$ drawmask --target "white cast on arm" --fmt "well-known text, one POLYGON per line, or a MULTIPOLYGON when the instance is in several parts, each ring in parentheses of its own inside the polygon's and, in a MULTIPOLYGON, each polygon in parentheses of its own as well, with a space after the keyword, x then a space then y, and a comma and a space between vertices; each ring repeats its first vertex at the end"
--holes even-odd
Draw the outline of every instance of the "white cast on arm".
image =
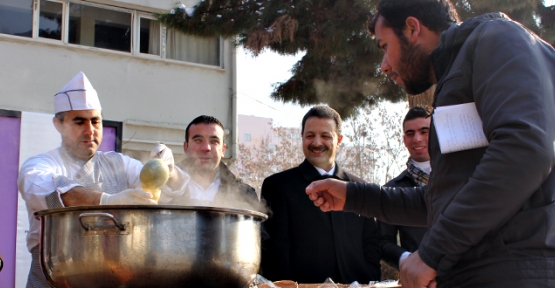
POLYGON ((128 189, 120 192, 116 194, 112 194, 102 193, 99 205, 129 205, 138 204, 151 205, 155 205, 158 203, 152 199, 152 195, 149 193, 139 189, 128 189))

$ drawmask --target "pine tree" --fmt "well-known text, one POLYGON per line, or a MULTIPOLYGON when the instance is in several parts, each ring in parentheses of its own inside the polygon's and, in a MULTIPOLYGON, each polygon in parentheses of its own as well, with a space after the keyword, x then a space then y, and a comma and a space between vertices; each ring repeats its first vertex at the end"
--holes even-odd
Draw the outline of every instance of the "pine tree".
MULTIPOLYGON (((201 0, 197 5, 188 8, 181 4, 170 12, 158 15, 160 21, 187 34, 199 36, 210 36, 237 37, 237 43, 256 55, 266 49, 285 55, 293 55, 300 51, 305 51, 305 56, 292 67, 293 77, 282 83, 276 83, 271 97, 276 101, 289 102, 303 106, 326 103, 335 109, 344 117, 350 116, 356 108, 386 100, 393 102, 407 99, 405 93, 389 79, 382 74, 379 69, 383 54, 377 47, 375 42, 368 34, 366 25, 378 0, 201 0)), ((515 20, 521 22, 549 42, 555 44, 555 7, 546 7, 541 0, 453 0, 463 20, 486 12, 497 11, 505 12, 515 20)))
POLYGON ((512 19, 519 22, 536 33, 542 38, 553 45, 555 45, 555 6, 547 7, 543 0, 490 0, 486 1, 482 0, 457 0, 452 2, 456 7, 462 19, 473 17, 486 13, 500 11, 507 14, 512 19))

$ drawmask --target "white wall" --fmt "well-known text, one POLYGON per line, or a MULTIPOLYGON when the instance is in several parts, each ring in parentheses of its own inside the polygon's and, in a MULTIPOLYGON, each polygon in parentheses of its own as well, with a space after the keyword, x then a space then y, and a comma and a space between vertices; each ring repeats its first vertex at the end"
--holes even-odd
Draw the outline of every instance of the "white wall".
POLYGON ((61 44, 40 39, 36 40, 0 34, 0 88, 0 109, 49 113, 53 113, 53 95, 81 70, 85 73, 98 93, 103 109, 104 119, 124 122, 124 149, 150 150, 153 146, 148 142, 159 140, 173 144, 172 149, 176 153, 182 153, 181 145, 184 139, 183 130, 192 119, 201 114, 212 115, 219 119, 227 129, 234 131, 232 120, 231 98, 235 88, 234 48, 228 40, 224 43, 222 68, 218 67, 166 60, 135 56, 129 54, 102 50, 95 48, 61 44), (132 138, 131 142, 125 142, 132 138))

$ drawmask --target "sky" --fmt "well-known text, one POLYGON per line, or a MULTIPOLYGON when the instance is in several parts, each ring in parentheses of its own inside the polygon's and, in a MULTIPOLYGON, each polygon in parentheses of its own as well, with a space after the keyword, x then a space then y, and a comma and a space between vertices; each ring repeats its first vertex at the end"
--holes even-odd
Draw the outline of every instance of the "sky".
POLYGON ((276 53, 266 51, 255 57, 249 52, 239 47, 237 53, 237 80, 238 114, 249 115, 274 119, 274 126, 291 127, 300 127, 301 120, 310 107, 303 108, 297 105, 285 104, 273 100, 269 97, 273 90, 272 84, 288 80, 292 75, 290 71, 294 64, 300 60, 304 54, 300 53, 295 56, 283 56, 276 53))
MULTIPOLYGON (((300 127, 301 120, 310 107, 303 108, 297 105, 285 104, 273 100, 269 97, 273 90, 272 84, 285 81, 291 77, 291 69, 295 63, 301 59, 304 54, 300 53, 294 56, 283 56, 273 52, 266 51, 255 57, 249 52, 242 48, 238 48, 237 53, 237 80, 238 102, 238 114, 249 115, 268 118, 273 118, 275 126, 292 127, 300 127)), ((546 6, 555 5, 555 0, 544 0, 546 6)))

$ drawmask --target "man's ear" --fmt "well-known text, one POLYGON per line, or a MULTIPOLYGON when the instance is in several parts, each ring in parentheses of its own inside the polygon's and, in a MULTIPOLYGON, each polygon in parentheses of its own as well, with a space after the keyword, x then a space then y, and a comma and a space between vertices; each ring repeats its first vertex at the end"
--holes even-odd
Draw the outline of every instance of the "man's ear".
POLYGON ((189 144, 185 141, 184 140, 183 147, 184 153, 187 149, 188 145, 189 144))
POLYGON ((53 123, 57 131, 60 133, 62 132, 62 127, 63 123, 55 117, 53 117, 53 123))
POLYGON ((409 41, 409 42, 413 43, 417 42, 418 38, 420 35, 421 29, 421 25, 420 21, 416 18, 412 16, 408 16, 405 22, 406 26, 406 28, 405 35, 409 41))
POLYGON ((222 154, 225 154, 227 146, 225 143, 222 145, 222 154))

